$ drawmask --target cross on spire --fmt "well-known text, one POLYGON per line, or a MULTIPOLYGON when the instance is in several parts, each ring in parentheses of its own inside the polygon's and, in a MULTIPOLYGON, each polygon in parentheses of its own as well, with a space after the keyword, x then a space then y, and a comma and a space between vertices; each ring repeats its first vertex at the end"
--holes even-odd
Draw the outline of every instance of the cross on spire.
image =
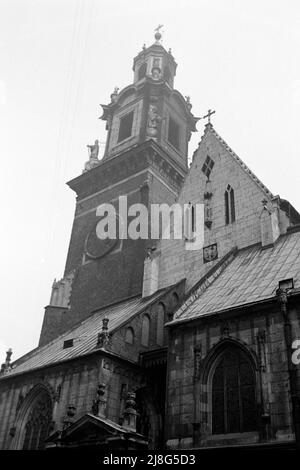
POLYGON ((160 29, 164 26, 161 24, 160 23, 156 29, 155 27, 155 34, 156 44, 160 44, 160 40, 162 37, 162 32, 161 34, 160 29))
POLYGON ((209 109, 207 114, 200 119, 204 119, 208 118, 208 124, 210 124, 211 120, 211 116, 216 112, 215 110, 213 111, 210 109, 209 109))
POLYGON ((161 24, 159 24, 157 28, 154 29, 154 31, 160 33, 160 29, 164 26, 161 24))

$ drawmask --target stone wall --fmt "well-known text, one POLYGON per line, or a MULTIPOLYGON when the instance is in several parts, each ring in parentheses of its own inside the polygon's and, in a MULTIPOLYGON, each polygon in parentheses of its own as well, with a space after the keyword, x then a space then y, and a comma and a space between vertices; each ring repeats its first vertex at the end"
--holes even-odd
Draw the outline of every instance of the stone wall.
MULTIPOLYGON (((237 160, 235 155, 215 134, 213 128, 208 128, 195 153, 191 167, 178 198, 178 202, 183 205, 189 202, 193 204, 205 204, 204 196, 207 178, 201 169, 208 155, 215 163, 210 175, 212 196, 211 200, 212 218, 211 228, 204 227, 204 247, 217 243, 218 255, 218 260, 204 263, 202 250, 189 251, 185 249, 185 240, 162 240, 160 248, 161 254, 160 263, 159 286, 162 287, 170 284, 184 277, 187 279, 187 289, 191 287, 225 255, 234 247, 242 248, 261 242, 261 236, 260 215, 263 207, 261 200, 265 199, 270 205, 273 197, 242 162, 237 160), (228 185, 234 189, 235 209, 235 222, 225 224, 225 201, 224 194, 228 185)), ((278 215, 282 218, 287 218, 280 210, 278 215)))
POLYGON ((57 365, 40 371, 36 371, 19 377, 8 377, 0 382, 0 449, 15 448, 19 430, 22 423, 20 416, 23 412, 21 403, 26 403, 26 399, 35 386, 44 385, 49 391, 53 406, 53 431, 63 428, 69 406, 74 406, 75 413, 72 420, 77 420, 83 415, 92 411, 93 401, 96 397, 97 388, 100 383, 106 383, 106 395, 107 401, 105 413, 107 418, 119 423, 122 397, 120 396, 122 384, 126 384, 126 389, 131 390, 139 388, 142 383, 142 375, 139 369, 119 361, 107 358, 106 359, 100 351, 87 358, 74 360, 61 365, 57 365))
MULTIPOLYGON (((171 448, 202 447, 217 445, 227 445, 253 443, 260 441, 278 442, 293 439, 290 385, 287 361, 287 351, 285 345, 282 315, 277 304, 273 304, 268 306, 244 310, 235 315, 231 314, 224 318, 218 316, 179 325, 171 329, 168 362, 167 414, 166 435, 167 446, 171 448), (219 350, 220 354, 223 347, 230 342, 244 348, 256 364, 257 405, 259 410, 264 408, 263 412, 271 418, 264 423, 258 416, 257 432, 232 435, 211 435, 210 383, 204 380, 204 372, 206 368, 213 367, 213 352, 219 350), (259 345, 259 337, 263 339, 259 345)), ((292 323, 292 340, 300 338, 300 307, 291 306, 290 315, 292 323)), ((299 365, 297 370, 298 394, 300 391, 300 370, 299 365)))

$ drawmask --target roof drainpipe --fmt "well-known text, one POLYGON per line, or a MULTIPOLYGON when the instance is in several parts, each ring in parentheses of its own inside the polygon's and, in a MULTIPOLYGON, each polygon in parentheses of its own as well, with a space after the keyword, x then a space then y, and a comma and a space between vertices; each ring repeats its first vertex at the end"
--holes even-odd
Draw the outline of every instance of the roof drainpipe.
POLYGON ((288 293, 291 288, 285 287, 286 288, 281 287, 281 282, 279 282, 279 287, 276 292, 277 296, 284 322, 284 336, 287 355, 288 372, 289 376, 291 398, 292 408, 292 418, 297 450, 300 450, 300 398, 297 393, 297 372, 295 366, 292 361, 292 327, 289 316, 288 301, 288 293))

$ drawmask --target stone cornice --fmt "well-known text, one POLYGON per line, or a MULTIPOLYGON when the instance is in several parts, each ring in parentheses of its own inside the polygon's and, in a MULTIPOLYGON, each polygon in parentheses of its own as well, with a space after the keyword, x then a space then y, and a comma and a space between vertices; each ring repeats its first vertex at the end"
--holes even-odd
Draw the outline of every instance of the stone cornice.
POLYGON ((117 155, 112 158, 100 161, 99 165, 75 178, 71 180, 67 183, 70 188, 76 192, 79 200, 96 192, 105 188, 141 171, 150 167, 160 174, 174 189, 179 190, 182 184, 186 173, 186 168, 182 167, 165 152, 162 147, 152 140, 150 140, 139 145, 135 145, 121 154, 117 155))

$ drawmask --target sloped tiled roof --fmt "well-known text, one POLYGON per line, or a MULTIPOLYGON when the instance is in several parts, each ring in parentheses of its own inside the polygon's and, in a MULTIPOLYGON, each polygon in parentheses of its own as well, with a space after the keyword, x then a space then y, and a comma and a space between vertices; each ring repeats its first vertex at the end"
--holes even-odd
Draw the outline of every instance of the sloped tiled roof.
POLYGON ((177 312, 171 324, 230 309, 255 302, 266 300, 274 297, 280 280, 294 278, 294 288, 300 288, 300 232, 294 232, 280 237, 276 244, 272 247, 262 249, 261 245, 256 245, 239 251, 225 268, 204 291, 200 291, 198 296, 194 295, 194 301, 185 303, 177 312))
POLYGON ((161 290, 151 297, 144 299, 140 296, 132 298, 127 300, 101 309, 71 329, 61 335, 46 345, 35 349, 19 359, 12 364, 13 367, 4 377, 24 372, 80 356, 90 352, 95 349, 97 341, 97 336, 101 331, 103 318, 109 318, 108 328, 111 333, 141 311, 146 308, 161 295, 163 291, 161 290), (73 347, 63 349, 64 340, 73 339, 73 347))

